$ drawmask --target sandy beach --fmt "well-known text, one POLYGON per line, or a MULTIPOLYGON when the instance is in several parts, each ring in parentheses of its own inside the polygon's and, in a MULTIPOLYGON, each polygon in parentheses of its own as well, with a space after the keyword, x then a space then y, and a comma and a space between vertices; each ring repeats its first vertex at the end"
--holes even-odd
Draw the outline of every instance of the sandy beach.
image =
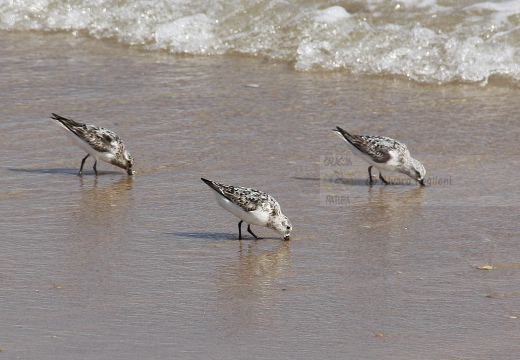
POLYGON ((0 357, 8 359, 317 359, 517 359, 520 352, 520 232, 518 224, 519 90, 496 81, 484 87, 472 84, 422 85, 401 78, 353 76, 345 73, 296 72, 288 63, 239 56, 197 57, 140 51, 109 42, 57 33, 1 33, 2 54, 0 144, 0 304, 0 357), (253 228, 263 240, 238 240, 237 218, 221 209, 200 177, 266 191, 278 200, 295 228, 288 243, 267 228, 253 228), (402 175, 387 173, 395 185, 366 185, 368 164, 353 155, 332 130, 337 125, 354 133, 389 136, 403 141, 427 169, 427 187, 422 188, 402 175), (107 127, 120 135, 135 158, 135 177, 107 163, 98 163, 99 177, 93 175, 91 158, 87 160, 83 177, 76 176, 84 153, 66 138, 64 131, 50 120, 52 112, 83 122, 107 127))

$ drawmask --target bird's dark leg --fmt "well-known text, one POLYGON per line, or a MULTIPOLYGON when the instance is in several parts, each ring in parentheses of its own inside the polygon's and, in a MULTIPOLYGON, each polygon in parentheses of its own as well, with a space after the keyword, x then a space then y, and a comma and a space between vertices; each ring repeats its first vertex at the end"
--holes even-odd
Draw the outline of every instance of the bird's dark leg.
POLYGON ((97 160, 96 158, 93 168, 96 175, 97 177, 98 174, 96 166, 97 164, 97 160))
POLYGON ((254 234, 250 228, 250 226, 248 223, 247 231, 252 235, 253 235, 255 239, 260 239, 259 237, 254 234))
POLYGON ((85 156, 82 160, 80 168, 78 175, 82 175, 82 171, 84 164, 86 160, 90 155, 91 154, 87 154, 87 156, 85 156))
POLYGON ((372 167, 373 166, 369 166, 368 170, 369 176, 369 184, 371 185, 373 184, 371 171, 372 167))
POLYGON ((382 182, 386 185, 388 185, 388 181, 385 180, 382 175, 380 171, 379 173, 379 177, 382 182))
POLYGON ((242 240, 241 233, 241 225, 243 221, 242 219, 238 224, 239 236, 239 240, 242 240))

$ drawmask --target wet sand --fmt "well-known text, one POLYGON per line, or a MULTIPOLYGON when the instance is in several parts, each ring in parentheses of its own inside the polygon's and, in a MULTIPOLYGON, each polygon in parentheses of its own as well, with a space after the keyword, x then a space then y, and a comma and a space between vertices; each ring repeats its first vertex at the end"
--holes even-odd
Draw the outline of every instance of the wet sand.
POLYGON ((117 45, 64 34, 1 33, 2 54, 0 144, 0 301, 1 305, 0 356, 10 359, 141 359, 145 358, 224 359, 315 359, 319 357, 354 359, 516 359, 520 351, 520 234, 518 223, 519 90, 498 84, 481 87, 473 85, 423 86, 400 79, 294 72, 289 64, 239 57, 188 57, 142 52, 117 45), (338 125, 355 133, 392 136, 403 141, 427 169, 430 186, 423 189, 394 173, 385 174, 399 185, 366 187, 367 164, 353 156, 331 129, 338 125), (219 207, 201 177, 267 191, 278 200, 295 227, 291 241, 283 242, 270 229, 252 227, 263 240, 237 240, 237 219, 219 207), (50 120, 51 112, 110 128, 122 137, 136 160, 136 177, 128 177, 121 169, 99 162, 100 177, 94 177, 90 158, 83 178, 76 175, 84 153, 67 139, 62 130, 50 120))

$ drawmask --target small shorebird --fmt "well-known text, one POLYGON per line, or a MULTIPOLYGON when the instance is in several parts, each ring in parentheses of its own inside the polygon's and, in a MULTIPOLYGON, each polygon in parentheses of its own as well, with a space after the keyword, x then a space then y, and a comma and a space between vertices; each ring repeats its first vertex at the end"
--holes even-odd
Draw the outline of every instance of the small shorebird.
POLYGON ((81 175, 85 160, 92 155, 95 160, 93 168, 96 175, 98 175, 96 167, 98 158, 126 170, 128 175, 132 175, 135 173, 132 169, 133 165, 133 158, 130 153, 126 150, 122 140, 113 132, 107 129, 101 127, 79 123, 71 119, 52 113, 52 119, 61 126, 67 130, 67 136, 71 139, 82 149, 89 153, 82 160, 79 175, 81 175))
POLYGON ((396 171, 404 174, 419 182, 420 186, 425 186, 424 182, 424 178, 426 171, 423 165, 417 160, 412 158, 405 144, 391 138, 380 136, 373 136, 357 135, 351 134, 339 127, 332 130, 345 141, 353 153, 370 164, 368 169, 370 184, 373 184, 371 170, 374 165, 379 171, 379 178, 383 183, 388 184, 381 174, 381 170, 390 171, 396 171))
POLYGON ((242 240, 241 231, 241 227, 243 220, 248 224, 247 231, 256 239, 260 239, 250 230, 250 225, 256 225, 270 228, 277 232, 282 236, 284 240, 289 240, 292 226, 288 218, 282 214, 279 204, 273 197, 263 192, 254 189, 221 184, 217 182, 201 178, 215 193, 217 202, 220 206, 241 219, 238 224, 239 234, 239 240, 242 240))

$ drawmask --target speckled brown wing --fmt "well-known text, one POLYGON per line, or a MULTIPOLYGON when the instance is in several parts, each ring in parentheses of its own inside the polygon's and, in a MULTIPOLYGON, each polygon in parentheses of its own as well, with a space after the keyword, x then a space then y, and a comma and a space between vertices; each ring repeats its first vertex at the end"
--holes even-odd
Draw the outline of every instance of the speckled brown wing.
POLYGON ((407 149, 405 145, 391 138, 380 136, 368 136, 351 134, 339 127, 338 126, 336 131, 340 133, 346 140, 360 151, 371 157, 375 162, 382 163, 388 162, 392 157, 389 151, 393 149, 397 150, 399 152, 403 152, 407 149))
POLYGON ((206 184, 226 198, 247 212, 257 210, 259 206, 264 207, 266 202, 271 202, 272 197, 265 193, 254 189, 222 184, 214 181, 201 178, 206 184))
POLYGON ((116 134, 109 130, 101 127, 79 123, 71 119, 53 113, 52 119, 59 122, 74 134, 86 142, 95 150, 101 152, 110 152, 120 143, 120 139, 116 134))

